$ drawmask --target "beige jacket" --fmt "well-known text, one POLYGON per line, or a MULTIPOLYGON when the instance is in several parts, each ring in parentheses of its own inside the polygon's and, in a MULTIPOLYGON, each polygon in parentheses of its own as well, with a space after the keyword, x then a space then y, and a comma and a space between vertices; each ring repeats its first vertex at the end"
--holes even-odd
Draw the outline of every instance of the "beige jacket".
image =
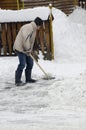
POLYGON ((13 49, 18 51, 21 52, 31 52, 33 48, 34 42, 35 40, 37 27, 35 23, 34 22, 30 22, 32 23, 24 25, 20 28, 20 31, 19 31, 14 43, 13 49))

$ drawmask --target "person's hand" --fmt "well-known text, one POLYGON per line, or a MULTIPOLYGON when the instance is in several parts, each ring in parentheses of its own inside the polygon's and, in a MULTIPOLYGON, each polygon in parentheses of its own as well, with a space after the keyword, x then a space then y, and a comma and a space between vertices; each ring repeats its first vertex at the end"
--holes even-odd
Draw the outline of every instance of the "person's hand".
POLYGON ((28 56, 32 53, 28 51, 24 51, 24 53, 28 56))
POLYGON ((38 52, 35 50, 32 52, 31 53, 37 61, 38 59, 38 52))

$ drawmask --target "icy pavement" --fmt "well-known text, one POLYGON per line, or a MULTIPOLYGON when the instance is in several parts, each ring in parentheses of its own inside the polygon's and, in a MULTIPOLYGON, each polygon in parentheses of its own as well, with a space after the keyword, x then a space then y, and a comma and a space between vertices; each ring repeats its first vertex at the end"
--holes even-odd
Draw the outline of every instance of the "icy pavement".
POLYGON ((59 80, 58 79, 47 81, 42 80, 35 84, 29 84, 25 86, 19 87, 15 87, 15 85, 9 83, 1 82, 0 93, 0 129, 3 130, 73 130, 86 130, 86 74, 82 74, 84 75, 81 75, 76 78, 66 78, 59 80))
MULTIPOLYGON (((40 80, 35 84, 29 84, 25 86, 21 87, 15 87, 14 82, 14 75, 17 63, 17 58, 10 57, 8 58, 0 58, 0 130, 86 130, 86 64, 60 64, 53 62, 48 62, 41 61, 41 63, 40 63, 47 72, 51 72, 56 78, 55 80, 41 80, 42 74, 39 69, 35 64, 33 70, 33 74, 32 76, 40 80)), ((24 73, 23 76, 23 80, 25 80, 24 77, 24 73)))

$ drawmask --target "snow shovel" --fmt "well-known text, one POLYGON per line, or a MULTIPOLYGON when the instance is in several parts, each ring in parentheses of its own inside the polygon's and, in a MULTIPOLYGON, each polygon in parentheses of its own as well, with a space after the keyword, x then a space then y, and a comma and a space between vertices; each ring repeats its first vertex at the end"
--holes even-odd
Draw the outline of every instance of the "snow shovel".
POLYGON ((48 80, 55 79, 55 77, 52 77, 46 73, 42 67, 40 66, 36 60, 32 55, 33 54, 29 54, 29 55, 35 62, 40 69, 45 75, 46 76, 42 79, 48 80))

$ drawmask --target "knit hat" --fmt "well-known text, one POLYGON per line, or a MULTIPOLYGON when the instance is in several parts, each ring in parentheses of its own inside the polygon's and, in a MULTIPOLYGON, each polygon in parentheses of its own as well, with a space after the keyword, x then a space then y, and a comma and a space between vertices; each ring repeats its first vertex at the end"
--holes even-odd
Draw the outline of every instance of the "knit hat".
POLYGON ((37 17, 34 21, 35 22, 37 26, 41 26, 43 24, 43 20, 41 18, 37 17))

